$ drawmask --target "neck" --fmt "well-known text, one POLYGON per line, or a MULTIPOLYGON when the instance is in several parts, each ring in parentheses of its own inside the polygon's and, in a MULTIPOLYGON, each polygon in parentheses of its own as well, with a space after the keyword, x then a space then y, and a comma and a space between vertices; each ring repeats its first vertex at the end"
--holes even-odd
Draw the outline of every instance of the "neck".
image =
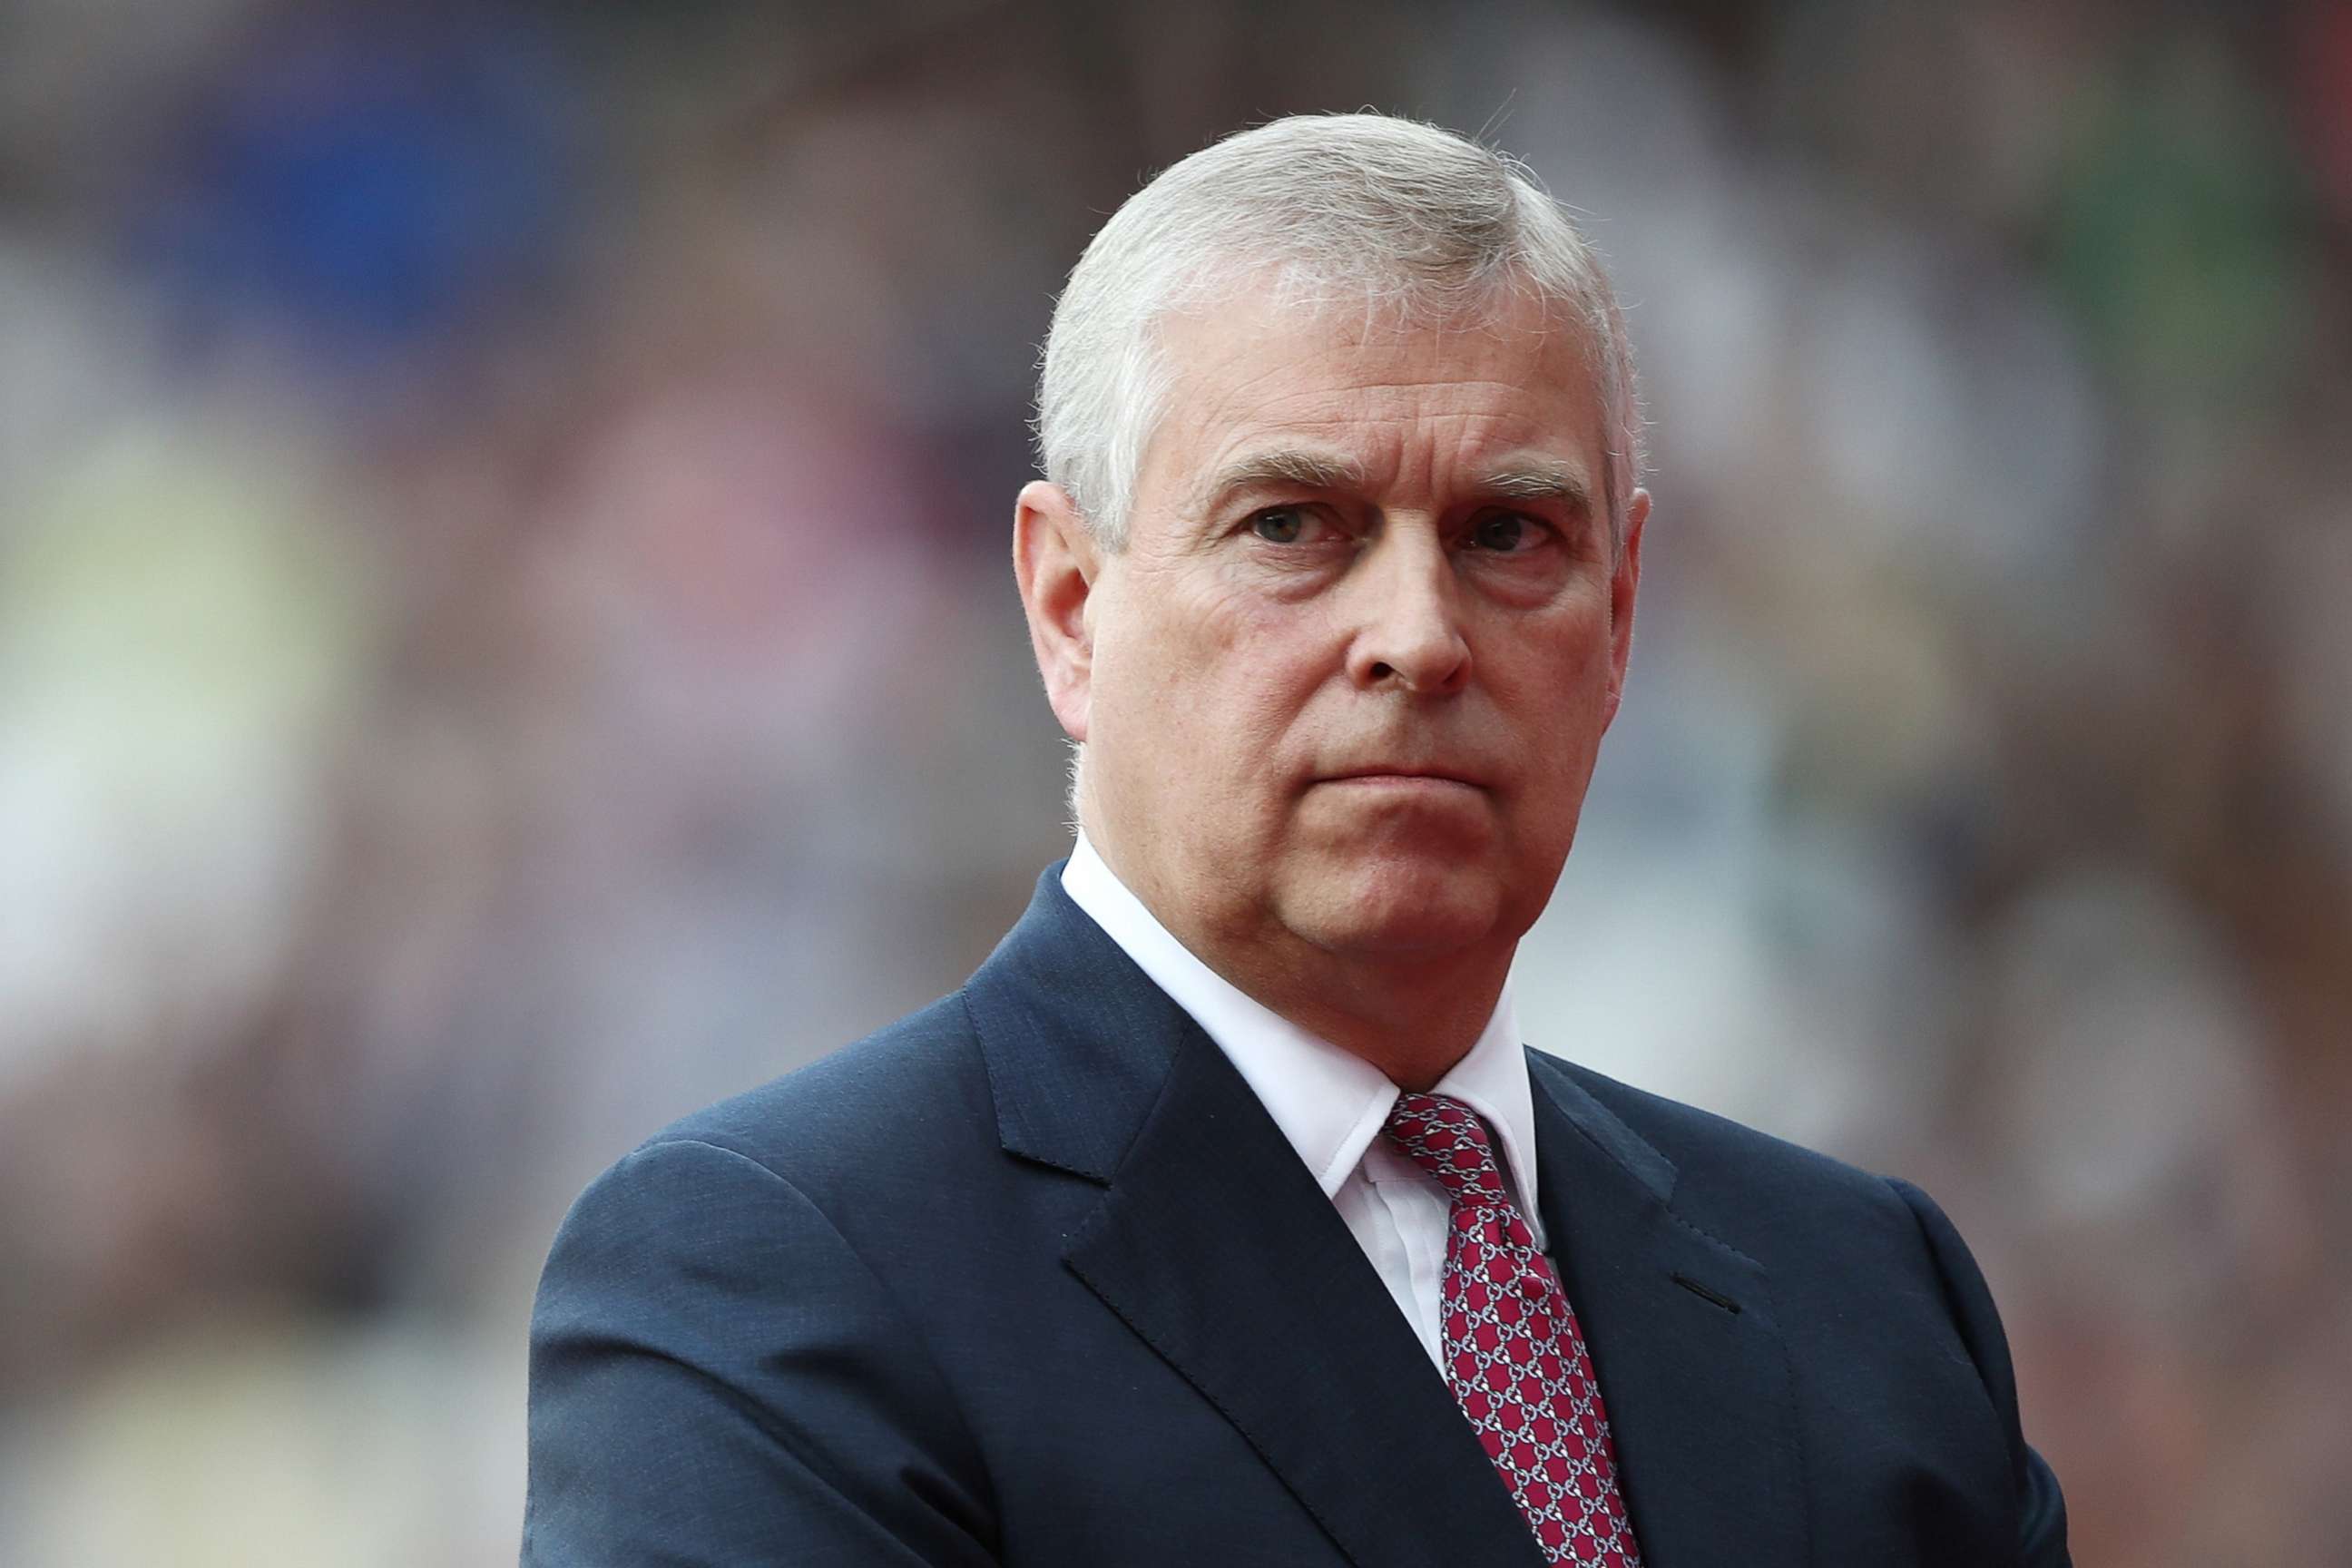
POLYGON ((1095 852, 1132 896, 1180 944, 1226 982, 1285 1020, 1369 1062, 1402 1089, 1427 1091, 1472 1049, 1492 1018, 1506 983, 1516 943, 1477 944, 1438 951, 1333 949, 1305 939, 1276 921, 1241 917, 1224 921, 1163 896, 1113 858, 1114 852, 1089 832, 1095 852))
POLYGON ((1193 951, 1213 969, 1276 1014, 1370 1063, 1402 1089, 1426 1092, 1471 1050, 1493 1016, 1507 973, 1510 956, 1412 960, 1391 954, 1355 955, 1333 953, 1299 943, 1304 952, 1270 963, 1264 944, 1253 943, 1224 952, 1211 944, 1193 951))

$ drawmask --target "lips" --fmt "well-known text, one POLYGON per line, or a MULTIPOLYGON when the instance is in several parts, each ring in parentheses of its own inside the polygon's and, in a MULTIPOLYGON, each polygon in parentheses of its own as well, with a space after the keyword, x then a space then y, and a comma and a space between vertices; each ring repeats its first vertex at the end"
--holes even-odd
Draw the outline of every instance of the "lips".
POLYGON ((1398 763, 1376 763, 1345 768, 1324 775, 1318 782, 1325 783, 1396 781, 1424 781, 1434 784, 1454 784, 1476 788, 1486 788, 1484 780, 1468 771, 1451 767, 1398 763))

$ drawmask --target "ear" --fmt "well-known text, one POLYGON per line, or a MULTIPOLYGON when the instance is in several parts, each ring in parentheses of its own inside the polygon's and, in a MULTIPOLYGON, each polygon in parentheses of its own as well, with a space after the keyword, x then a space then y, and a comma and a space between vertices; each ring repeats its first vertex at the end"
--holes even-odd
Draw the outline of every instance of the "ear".
POLYGON ((1623 686, 1629 665, 1644 526, 1651 509, 1651 496, 1645 489, 1636 489, 1629 502, 1625 534, 1611 584, 1611 670, 1605 701, 1604 723, 1613 721, 1621 703, 1623 686))
POLYGON ((1013 544, 1013 566, 1037 663, 1050 703, 1065 732, 1075 742, 1087 740, 1092 648, 1087 605, 1101 564, 1101 552, 1089 525, 1065 489, 1041 479, 1025 484, 1017 500, 1013 544))

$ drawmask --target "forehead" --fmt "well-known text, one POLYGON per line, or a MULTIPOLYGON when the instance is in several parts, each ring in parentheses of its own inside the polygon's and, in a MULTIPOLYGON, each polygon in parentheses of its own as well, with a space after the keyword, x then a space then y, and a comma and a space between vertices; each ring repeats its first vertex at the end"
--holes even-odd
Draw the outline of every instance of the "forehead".
POLYGON ((1537 459, 1595 494, 1601 477, 1601 422, 1580 331, 1558 313, 1525 298, 1439 320, 1407 319, 1395 312, 1331 306, 1307 309, 1244 295, 1162 320, 1158 336, 1171 381, 1139 477, 1139 500, 1186 509, 1201 502, 1212 476, 1246 468, 1258 451, 1326 451, 1335 468, 1377 487, 1443 487, 1455 472, 1500 458, 1537 459))

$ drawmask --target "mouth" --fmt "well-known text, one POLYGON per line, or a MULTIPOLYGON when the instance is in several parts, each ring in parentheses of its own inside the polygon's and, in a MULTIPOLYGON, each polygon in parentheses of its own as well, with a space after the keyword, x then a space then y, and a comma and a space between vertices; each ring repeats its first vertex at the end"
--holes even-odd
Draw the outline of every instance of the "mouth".
POLYGON ((1373 787, 1443 789, 1446 788, 1486 789, 1484 782, 1469 773, 1449 768, 1399 764, 1373 764, 1342 770, 1318 778, 1317 783, 1373 787))

